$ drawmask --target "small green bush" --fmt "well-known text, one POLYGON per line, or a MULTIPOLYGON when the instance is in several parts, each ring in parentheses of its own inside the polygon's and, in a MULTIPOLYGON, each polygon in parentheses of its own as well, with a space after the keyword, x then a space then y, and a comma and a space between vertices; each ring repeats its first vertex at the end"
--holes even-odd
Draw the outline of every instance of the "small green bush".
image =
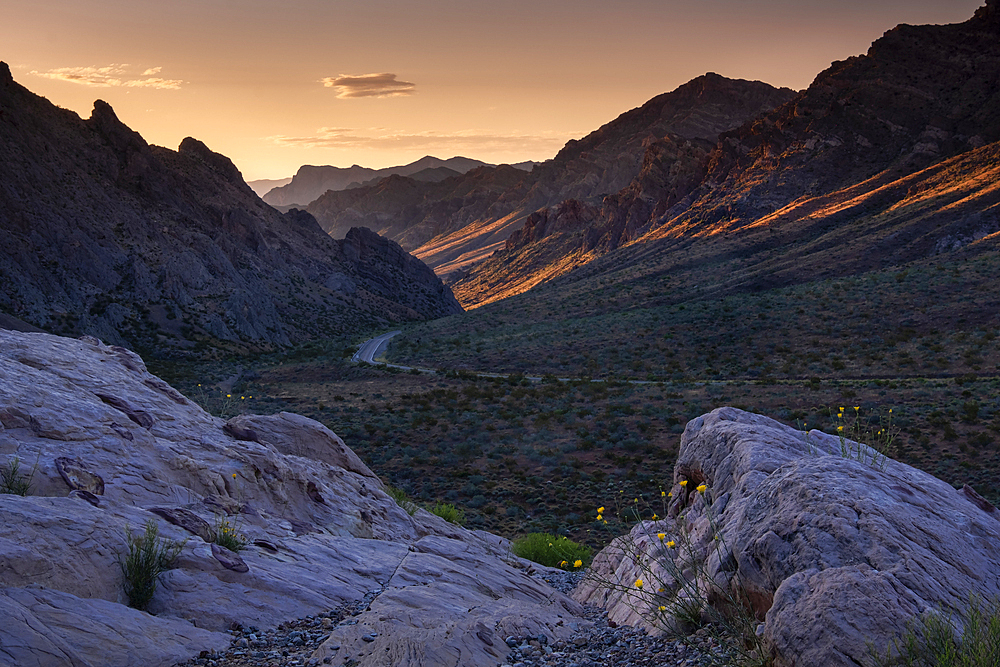
POLYGON ((963 614, 964 629, 961 636, 946 613, 927 613, 914 622, 906 634, 887 648, 884 656, 873 652, 875 667, 903 666, 908 667, 994 667, 1000 663, 1000 599, 994 598, 987 603, 973 594, 963 614))
POLYGON ((515 539, 512 543, 512 550, 515 555, 549 567, 559 567, 570 570, 578 569, 588 566, 592 558, 592 551, 590 547, 576 543, 563 536, 558 536, 546 533, 531 533, 525 536, 515 539))
POLYGON ((418 508, 416 504, 411 501, 404 490, 386 484, 386 492, 395 502, 411 516, 415 513, 418 508))
POLYGON ((136 536, 126 527, 127 553, 118 552, 115 557, 123 573, 125 591, 131 607, 141 610, 146 609, 152 599, 160 575, 171 567, 184 546, 184 542, 180 542, 159 538, 157 523, 151 519, 145 525, 144 533, 136 536))
POLYGON ((223 516, 219 516, 214 527, 215 543, 233 552, 237 552, 245 548, 247 543, 247 538, 239 531, 238 527, 223 516))
POLYGON ((465 516, 463 510, 456 508, 452 503, 440 503, 440 502, 426 508, 432 513, 444 519, 449 522, 460 526, 465 524, 465 516))
POLYGON ((26 476, 21 472, 20 465, 20 459, 16 456, 12 456, 5 466, 0 467, 0 494, 9 494, 13 495, 26 496, 30 493, 32 480, 35 471, 34 467, 26 476))

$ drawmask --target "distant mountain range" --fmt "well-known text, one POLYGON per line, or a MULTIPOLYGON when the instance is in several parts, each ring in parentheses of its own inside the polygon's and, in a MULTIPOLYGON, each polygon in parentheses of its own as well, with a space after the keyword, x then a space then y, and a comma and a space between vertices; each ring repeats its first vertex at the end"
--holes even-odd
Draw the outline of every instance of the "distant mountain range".
MULTIPOLYGON (((368 168, 357 165, 347 168, 307 165, 300 168, 293 178, 282 181, 255 181, 249 183, 267 203, 280 209, 286 209, 293 206, 303 208, 327 192, 372 185, 389 176, 405 176, 418 181, 435 183, 449 177, 462 174, 481 166, 488 166, 485 162, 463 157, 455 157, 443 160, 432 156, 427 156, 406 165, 377 169, 368 168), (264 186, 271 183, 276 185, 264 191, 264 186), (254 186, 259 183, 259 188, 254 186)), ((530 172, 535 162, 523 162, 513 166, 530 172)))
MULTIPOLYGON (((697 146, 666 137, 648 142, 639 173, 629 184, 593 206, 568 201, 534 212, 522 229, 510 235, 502 248, 452 285, 459 300, 467 307, 495 301, 564 275, 566 281, 579 281, 631 267, 640 274, 663 275, 689 273, 691 284, 715 284, 721 294, 736 289, 764 289, 822 275, 844 275, 923 258, 965 247, 987 249, 994 247, 1000 227, 1000 186, 997 181, 1000 125, 1000 2, 991 0, 968 21, 956 25, 898 26, 875 42, 866 55, 849 58, 820 73, 809 88, 767 114, 722 134, 711 150, 699 155, 697 146), (698 266, 714 267, 712 275, 699 278, 698 266)), ((429 258, 429 245, 415 252, 429 258)))
POLYGON ((334 238, 355 226, 366 226, 395 240, 436 269, 439 275, 455 274, 503 247, 512 232, 522 226, 533 211, 573 198, 594 205, 629 184, 641 169, 645 145, 669 135, 697 161, 708 154, 720 134, 792 98, 794 91, 775 88, 764 83, 732 80, 710 73, 625 114, 578 141, 570 141, 553 159, 537 165, 530 173, 503 167, 483 167, 438 183, 423 183, 401 178, 387 179, 367 187, 327 193, 306 208, 334 238))
POLYGON ((14 82, 7 64, 0 63, 0 310, 8 324, 17 320, 57 333, 90 334, 111 342, 149 349, 156 355, 181 354, 205 344, 236 349, 282 345, 313 337, 327 337, 399 321, 440 316, 461 311, 452 294, 429 269, 392 242, 364 229, 350 231, 344 240, 334 241, 303 210, 282 214, 262 202, 247 185, 231 161, 189 137, 174 151, 151 145, 119 121, 109 104, 97 100, 89 120, 57 107, 14 82))

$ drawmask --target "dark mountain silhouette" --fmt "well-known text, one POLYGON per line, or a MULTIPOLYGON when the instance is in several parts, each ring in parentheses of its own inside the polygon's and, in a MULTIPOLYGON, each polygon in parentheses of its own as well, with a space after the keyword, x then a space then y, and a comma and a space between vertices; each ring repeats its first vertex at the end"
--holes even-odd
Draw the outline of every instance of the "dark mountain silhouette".
POLYGON ((348 168, 340 168, 332 166, 302 166, 288 184, 272 189, 262 196, 264 201, 278 208, 285 208, 296 206, 303 208, 328 191, 337 191, 374 183, 384 178, 395 175, 411 177, 416 180, 434 182, 440 180, 441 173, 435 170, 445 169, 460 173, 465 173, 486 163, 476 160, 459 156, 444 160, 431 156, 427 156, 407 165, 378 169, 373 169, 354 165, 348 168))
POLYGON ((461 310, 448 289, 423 265, 393 243, 364 230, 353 230, 345 241, 333 241, 303 210, 281 214, 262 202, 249 188, 232 162, 189 137, 174 151, 150 145, 121 122, 108 104, 98 100, 88 121, 55 106, 14 82, 6 64, 0 66, 0 311, 29 324, 56 332, 94 335, 109 341, 156 349, 160 353, 193 348, 197 342, 244 346, 283 345, 311 337, 347 333, 362 325, 441 316, 461 310))

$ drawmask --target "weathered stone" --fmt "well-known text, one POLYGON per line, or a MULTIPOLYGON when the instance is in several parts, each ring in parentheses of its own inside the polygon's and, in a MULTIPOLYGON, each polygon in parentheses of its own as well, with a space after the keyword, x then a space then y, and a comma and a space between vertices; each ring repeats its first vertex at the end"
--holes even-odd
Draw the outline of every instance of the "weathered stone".
POLYGON ((199 537, 206 542, 213 542, 215 538, 212 528, 209 523, 191 511, 183 508, 159 507, 151 507, 149 511, 167 520, 172 524, 182 527, 190 533, 199 537))
POLYGON ((237 553, 216 543, 211 543, 211 552, 214 558, 227 569, 241 573, 249 572, 249 567, 237 553))
POLYGON ((55 465, 61 477, 72 490, 84 491, 94 495, 104 495, 104 480, 98 475, 86 469, 82 461, 65 457, 55 458, 55 465))
POLYGON ((218 634, 233 626, 273 627, 287 620, 320 613, 378 590, 394 590, 401 604, 420 603, 421 585, 404 583, 419 576, 441 579, 427 608, 444 610, 451 636, 430 635, 429 649, 422 648, 427 625, 436 621, 433 613, 399 612, 389 635, 380 630, 375 642, 359 644, 408 654, 428 665, 444 646, 488 646, 486 628, 511 627, 503 636, 527 629, 535 636, 551 627, 581 622, 571 602, 553 603, 553 591, 505 564, 510 545, 501 538, 459 528, 421 509, 410 517, 384 491, 381 483, 333 433, 313 420, 287 414, 233 420, 258 434, 260 442, 233 439, 222 431, 225 423, 163 389, 138 359, 93 340, 74 340, 42 334, 0 331, 0 460, 12 456, 38 463, 31 497, 0 495, 0 586, 6 596, 35 595, 35 587, 72 602, 43 618, 7 605, 0 634, 0 664, 115 664, 140 666, 166 664, 218 647, 218 634), (127 550, 126 533, 139 534, 149 520, 156 521, 160 537, 184 544, 172 568, 163 575, 146 615, 126 608, 117 557, 127 550), (206 528, 186 515, 225 514, 250 545, 235 558, 190 535, 206 528), (108 484, 96 507, 82 490, 68 496, 57 459, 71 460, 73 468, 102 471, 108 484), (127 425, 132 441, 122 436, 122 410, 97 396, 127 396, 130 410, 151 415, 151 428, 127 425), (108 638, 120 621, 122 634, 108 638), (127 650, 118 646, 124 636, 130 644, 127 650), (147 626, 134 625, 137 614, 147 626))
POLYGON ((841 456, 839 439, 818 431, 802 433, 764 417, 722 407, 687 424, 674 473, 672 516, 681 518, 642 523, 595 558, 591 576, 577 592, 577 600, 609 604, 609 614, 615 621, 648 625, 658 598, 637 592, 633 582, 645 576, 647 592, 663 581, 669 596, 679 589, 663 566, 672 553, 701 563, 686 573, 706 598, 720 601, 728 590, 745 594, 763 625, 760 633, 777 667, 800 665, 856 666, 866 661, 870 643, 880 650, 905 631, 907 622, 916 615, 940 609, 957 616, 972 594, 988 597, 1000 595, 1000 520, 972 496, 910 466, 889 459, 884 468, 871 462, 872 450, 862 446, 866 461, 841 456), (689 547, 667 550, 656 536, 660 532, 689 547), (614 592, 598 580, 625 584, 614 592), (703 481, 708 487, 704 496, 692 488, 703 481))

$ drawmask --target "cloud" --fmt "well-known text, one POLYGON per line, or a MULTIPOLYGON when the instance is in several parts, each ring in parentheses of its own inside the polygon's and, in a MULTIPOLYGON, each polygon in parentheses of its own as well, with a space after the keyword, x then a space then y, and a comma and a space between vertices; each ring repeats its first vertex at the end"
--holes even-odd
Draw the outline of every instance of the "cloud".
POLYGON ((336 89, 338 98, 383 97, 403 96, 414 94, 416 87, 414 83, 403 81, 398 81, 394 73, 373 73, 360 75, 346 75, 342 74, 337 77, 327 77, 322 80, 323 86, 336 89))
POLYGON ((429 152, 465 150, 503 152, 550 152, 554 154, 563 146, 569 137, 561 133, 524 134, 520 133, 499 133, 474 130, 466 130, 448 133, 430 132, 407 133, 390 131, 382 128, 355 129, 323 127, 312 136, 293 136, 279 135, 266 138, 282 147, 369 150, 421 150, 429 152))
POLYGON ((116 87, 170 89, 174 90, 179 89, 184 82, 180 80, 165 79, 153 76, 161 71, 162 67, 148 68, 140 75, 136 73, 136 69, 127 64, 114 64, 102 67, 67 67, 57 68, 42 72, 33 70, 31 74, 47 78, 96 87, 116 87))

